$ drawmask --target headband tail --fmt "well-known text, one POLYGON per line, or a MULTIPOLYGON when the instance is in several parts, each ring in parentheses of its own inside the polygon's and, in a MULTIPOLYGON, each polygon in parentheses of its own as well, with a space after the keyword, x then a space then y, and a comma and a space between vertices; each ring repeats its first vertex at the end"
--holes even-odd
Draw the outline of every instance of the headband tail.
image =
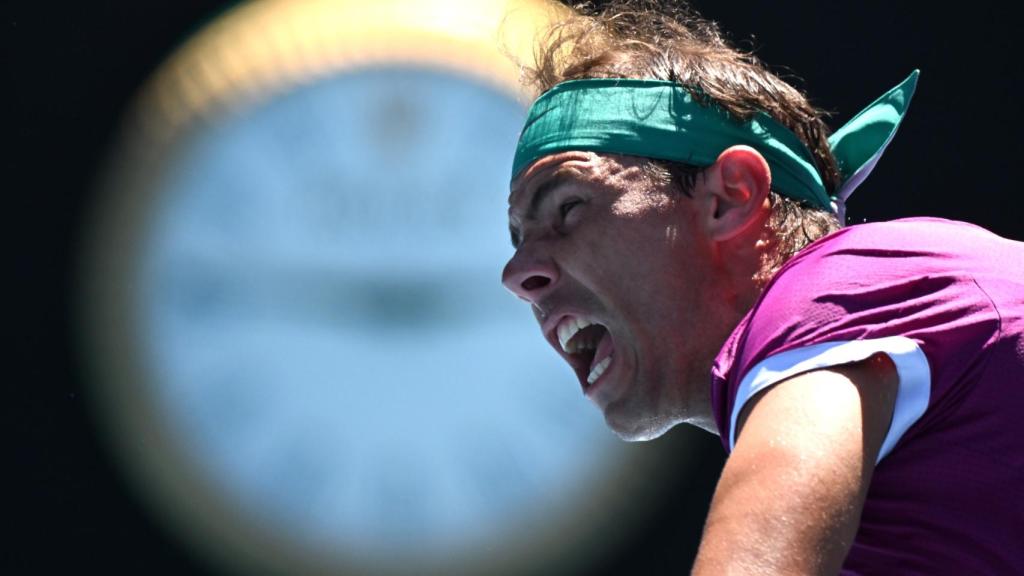
POLYGON ((829 144, 838 164, 842 183, 834 199, 837 205, 841 220, 844 218, 845 201, 870 173, 895 134, 908 108, 916 87, 919 70, 914 70, 904 81, 881 96, 858 114, 828 139, 829 144))

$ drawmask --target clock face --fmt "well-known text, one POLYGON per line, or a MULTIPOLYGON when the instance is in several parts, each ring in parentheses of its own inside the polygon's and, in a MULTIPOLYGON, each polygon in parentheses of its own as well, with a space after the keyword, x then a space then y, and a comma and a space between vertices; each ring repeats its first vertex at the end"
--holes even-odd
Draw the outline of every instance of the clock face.
POLYGON ((184 456, 217 493, 215 498, 258 525, 269 526, 300 545, 373 561, 398 551, 438 559, 521 534, 554 512, 584 505, 593 488, 620 463, 622 448, 582 396, 571 372, 545 344, 526 306, 500 287, 500 268, 511 254, 505 213, 510 163, 525 110, 512 98, 470 78, 434 68, 377 67, 337 73, 291 89, 257 105, 231 112, 191 130, 160 170, 137 270, 138 333, 150 379, 143 383, 184 456))

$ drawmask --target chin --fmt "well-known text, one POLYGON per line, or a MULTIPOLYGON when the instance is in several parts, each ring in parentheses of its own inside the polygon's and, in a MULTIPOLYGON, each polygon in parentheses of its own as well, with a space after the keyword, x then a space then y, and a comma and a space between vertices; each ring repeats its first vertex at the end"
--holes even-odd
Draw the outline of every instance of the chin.
POLYGON ((606 424, 618 437, 627 442, 642 442, 656 439, 663 435, 676 425, 678 421, 671 419, 652 416, 643 417, 618 414, 610 411, 605 414, 606 424))

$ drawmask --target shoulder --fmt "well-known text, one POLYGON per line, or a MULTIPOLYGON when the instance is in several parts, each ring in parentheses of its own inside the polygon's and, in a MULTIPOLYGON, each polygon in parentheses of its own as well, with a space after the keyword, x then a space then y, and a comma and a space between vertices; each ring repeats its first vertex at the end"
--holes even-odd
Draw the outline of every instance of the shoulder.
MULTIPOLYGON (((973 225, 945 220, 921 218, 847 227, 816 242, 789 261, 766 287, 759 300, 733 333, 715 363, 715 411, 724 444, 731 448, 738 412, 750 397, 778 382, 805 372, 859 362, 881 352, 893 360, 901 380, 898 418, 894 417, 894 431, 904 430, 921 416, 931 396, 933 363, 954 346, 969 345, 979 350, 996 329, 990 304, 971 276, 972 260, 984 259, 956 246, 964 237, 999 238, 973 225)), ((883 457, 900 436, 895 433, 882 448, 883 457)))
POLYGON ((854 339, 902 333, 949 319, 933 313, 947 307, 971 306, 987 300, 977 286, 976 274, 1001 267, 1000 263, 989 256, 990 245, 1001 239, 979 227, 966 223, 930 218, 917 218, 848 227, 817 241, 789 261, 766 287, 750 314, 748 343, 757 346, 765 339, 779 342, 782 338, 792 346, 823 340, 854 339), (912 323, 900 322, 909 318, 919 320, 912 323))

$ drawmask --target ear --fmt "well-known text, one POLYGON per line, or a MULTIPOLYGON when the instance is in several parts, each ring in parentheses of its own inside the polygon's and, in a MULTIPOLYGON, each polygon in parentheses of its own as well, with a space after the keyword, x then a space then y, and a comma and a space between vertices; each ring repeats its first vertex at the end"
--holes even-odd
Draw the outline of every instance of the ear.
POLYGON ((758 151, 746 145, 737 145, 724 150, 708 170, 708 209, 705 215, 707 227, 713 239, 720 241, 731 239, 765 215, 769 208, 767 202, 771 184, 771 172, 766 160, 758 151))

